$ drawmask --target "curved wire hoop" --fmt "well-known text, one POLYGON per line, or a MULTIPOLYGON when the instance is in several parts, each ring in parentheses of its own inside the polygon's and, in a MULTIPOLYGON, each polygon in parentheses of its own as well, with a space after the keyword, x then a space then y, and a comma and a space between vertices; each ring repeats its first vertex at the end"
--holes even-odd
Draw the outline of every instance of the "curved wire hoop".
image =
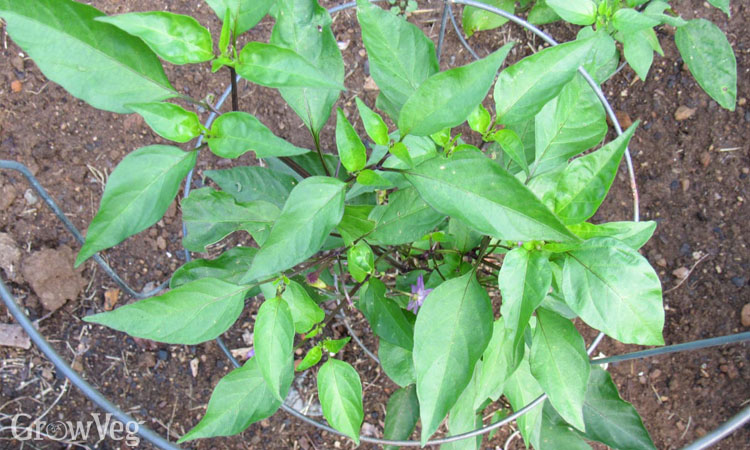
MULTIPOLYGON (((133 427, 135 420, 108 400, 69 366, 36 329, 31 321, 20 308, 4 282, 0 278, 0 296, 10 312, 39 348, 67 378, 98 406, 110 413, 128 426, 128 430, 133 431, 157 447, 167 450, 176 450, 180 448, 144 426, 133 427)), ((462 36, 451 8, 451 3, 472 6, 502 16, 532 32, 551 45, 558 45, 554 39, 530 23, 508 12, 474 0, 444 0, 438 49, 442 47, 447 22, 449 19, 461 42, 476 60, 480 58, 462 36)), ((734 335, 697 341, 606 358, 590 360, 592 364, 601 364, 664 354, 750 340, 750 333, 741 333, 734 335)), ((24 164, 0 160, 0 169, 16 170, 22 174, 81 245, 85 239, 24 164)), ((481 435, 498 428, 516 419, 540 404, 547 398, 545 393, 527 405, 502 420, 466 433, 428 441, 431 445, 447 443, 481 435)), ((702 449, 714 444, 734 431, 750 420, 750 407, 747 407, 720 427, 687 447, 691 450, 702 449)), ((168 281, 163 282, 159 287, 147 292, 138 292, 127 284, 107 263, 100 255, 96 254, 93 259, 111 278, 129 294, 138 299, 152 296, 167 287, 168 281)), ((612 108, 599 86, 583 68, 579 68, 580 73, 592 88, 603 105, 618 134, 622 134, 622 129, 612 108)), ((280 408, 303 422, 340 436, 344 434, 307 416, 283 403, 280 408)), ((625 153, 634 203, 633 221, 639 221, 639 200, 632 161, 628 148, 625 153)), ((359 436, 362 442, 384 445, 421 446, 420 441, 379 439, 366 436, 359 436)), ((235 367, 241 366, 222 340, 218 337, 216 341, 223 352, 235 367)), ((330 14, 355 7, 357 2, 350 2, 328 9, 330 14)), ((218 110, 230 95, 231 88, 227 87, 213 109, 218 110)), ((591 354, 605 336, 601 332, 588 348, 587 353, 591 354)), ((193 174, 192 169, 186 178, 184 197, 190 193, 193 174)), ((209 127, 216 117, 216 112, 211 112, 204 126, 209 127)), ((191 261, 190 251, 185 250, 185 261, 191 261)), ((197 141, 196 148, 200 147, 203 139, 202 134, 197 141)), ((183 233, 187 232, 183 223, 183 233)))

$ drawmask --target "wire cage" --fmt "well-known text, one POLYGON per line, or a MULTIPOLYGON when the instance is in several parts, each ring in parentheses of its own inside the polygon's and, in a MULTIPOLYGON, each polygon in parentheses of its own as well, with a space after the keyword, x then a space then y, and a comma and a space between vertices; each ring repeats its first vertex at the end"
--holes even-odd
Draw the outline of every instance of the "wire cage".
MULTIPOLYGON (((33 341, 58 370, 78 388, 95 404, 123 423, 129 426, 136 423, 134 419, 110 401, 80 376, 37 330, 16 301, 4 281, 0 278, 0 296, 11 314, 33 341)), ((536 35, 551 46, 558 44, 552 37, 520 17, 490 5, 474 0, 444 0, 436 51, 439 62, 445 35, 450 25, 456 33, 461 43, 475 60, 480 58, 464 38, 453 11, 452 4, 471 6, 499 15, 536 35)), ((689 351, 714 346, 750 340, 750 331, 733 335, 695 341, 605 358, 592 359, 590 364, 604 364, 648 357, 663 354, 689 351)), ((80 244, 84 244, 84 237, 68 218, 26 166, 14 161, 0 160, 0 169, 14 170, 22 174, 28 182, 80 244)), ((428 441, 426 445, 437 445, 483 435, 510 423, 543 402, 547 396, 543 394, 525 406, 497 422, 460 434, 428 441)), ((750 421, 750 406, 748 406, 711 432, 684 448, 695 450, 709 447, 750 421)), ((168 280, 151 291, 138 292, 126 283, 107 263, 102 257, 96 254, 94 260, 125 292, 137 299, 151 297, 168 286, 168 280)), ((600 100, 618 135, 623 132, 613 109, 600 87, 582 66, 579 71, 600 100)), ((179 447, 144 425, 127 429, 160 449, 175 450, 179 447)), ((626 148, 625 155, 633 203, 633 221, 639 221, 639 202, 638 191, 630 152, 626 148)), ((308 416, 283 402, 281 409, 303 422, 336 435, 345 436, 341 432, 308 416)), ((380 439, 368 436, 359 436, 362 442, 381 445, 393 445, 405 447, 421 447, 420 441, 380 439)), ((234 357, 220 337, 215 340, 235 368, 241 366, 234 357)), ((331 15, 344 10, 356 7, 356 2, 349 2, 327 9, 331 15)), ((212 111, 219 110, 232 91, 230 85, 218 99, 212 111)), ((605 336, 601 332, 586 350, 590 356, 605 336)), ((184 197, 188 196, 192 185, 193 169, 185 179, 184 197)), ((209 128, 218 114, 212 112, 204 125, 209 128)), ((377 357, 358 341, 365 352, 378 363, 377 357)), ((184 250, 186 263, 190 261, 191 257, 189 250, 184 250)), ((197 139, 196 148, 201 146, 203 139, 203 134, 197 139)), ((188 232, 183 223, 183 235, 188 232)), ((348 323, 344 321, 345 326, 350 329, 348 323)))

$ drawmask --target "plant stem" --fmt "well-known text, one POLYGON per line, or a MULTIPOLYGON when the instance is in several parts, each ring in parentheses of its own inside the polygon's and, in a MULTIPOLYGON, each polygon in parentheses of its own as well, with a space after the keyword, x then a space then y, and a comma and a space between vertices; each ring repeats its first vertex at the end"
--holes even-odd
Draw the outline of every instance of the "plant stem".
POLYGON ((326 175, 330 177, 331 175, 329 170, 325 162, 320 145, 320 139, 319 134, 311 130, 312 135, 317 153, 319 157, 322 166, 326 175))
POLYGON ((309 172, 289 157, 278 157, 281 161, 304 178, 307 178, 311 176, 309 172))
POLYGON ((238 92, 236 78, 236 71, 234 67, 230 66, 229 67, 231 79, 231 84, 232 106, 232 111, 239 111, 238 100, 238 92))

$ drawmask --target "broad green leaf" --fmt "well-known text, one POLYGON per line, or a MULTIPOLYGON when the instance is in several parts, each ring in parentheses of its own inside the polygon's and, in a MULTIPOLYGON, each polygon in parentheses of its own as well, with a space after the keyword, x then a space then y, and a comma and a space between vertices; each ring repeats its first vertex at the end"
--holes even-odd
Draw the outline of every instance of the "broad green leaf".
POLYGON ((406 314, 396 302, 386 297, 386 286, 376 278, 372 278, 363 287, 360 294, 359 307, 367 319, 373 331, 380 339, 408 350, 412 349, 414 343, 413 338, 413 326, 407 319, 406 314))
POLYGON ((413 361, 413 355, 411 351, 397 345, 394 345, 383 339, 379 340, 378 354, 383 370, 390 379, 399 386, 403 387, 416 383, 416 378, 413 361))
POLYGON ((247 113, 238 111, 225 113, 218 117, 212 126, 207 140, 210 150, 218 156, 226 158, 236 158, 249 151, 254 151, 258 158, 298 155, 309 151, 298 147, 275 135, 255 117, 247 113))
POLYGON ((253 331, 254 335, 253 339, 255 354, 264 379, 275 397, 281 401, 285 399, 293 378, 294 337, 295 333, 294 323, 290 309, 285 300, 279 297, 264 300, 258 311, 253 331))
MULTIPOLYGON (((384 438, 392 440, 406 440, 410 437, 416 426, 419 416, 419 404, 416 392, 416 388, 413 384, 397 390, 392 394, 387 403, 384 430, 384 438)), ((399 446, 392 446, 386 445, 383 450, 398 450, 399 446)))
MULTIPOLYGON (((229 44, 232 31, 232 15, 230 10, 227 7, 222 17, 222 27, 220 33, 220 38, 218 46, 219 54, 222 56, 226 57, 225 55, 229 54, 229 44)), ((216 72, 213 69, 212 72, 216 72)), ((213 67, 213 61, 212 64, 213 67)))
POLYGON ((507 127, 489 135, 489 138, 493 141, 498 143, 503 151, 507 154, 509 158, 519 166, 529 176, 529 170, 525 152, 524 144, 515 132, 507 127))
POLYGON ((593 238, 586 241, 576 249, 567 254, 563 271, 563 291, 566 304, 589 325, 624 343, 631 343, 645 345, 663 345, 662 331, 664 324, 664 314, 661 287, 657 274, 644 257, 623 242, 612 238, 593 238))
POLYGON ((195 345, 215 338, 225 332, 238 318, 244 305, 244 299, 249 288, 210 278, 204 278, 188 283, 159 296, 147 298, 118 308, 112 311, 85 317, 83 321, 104 325, 135 337, 173 344, 195 345))
POLYGON ((547 5, 546 0, 536 0, 528 16, 528 21, 535 25, 541 25, 551 23, 561 19, 559 15, 551 8, 547 5))
POLYGON ((471 129, 483 135, 488 132, 489 128, 492 123, 491 115, 484 106, 480 103, 472 112, 468 117, 467 121, 471 129))
POLYGON ((624 35, 623 40, 623 54, 626 60, 631 67, 642 80, 645 80, 653 62, 653 49, 648 40, 647 30, 640 30, 642 31, 624 35))
POLYGON ((729 17, 731 17, 730 2, 730 0, 708 0, 710 4, 717 8, 718 8, 723 12, 729 17))
POLYGON ((136 37, 142 39, 158 56, 167 61, 174 64, 200 63, 213 59, 213 43, 209 30, 199 24, 197 20, 190 16, 160 11, 150 11, 148 12, 135 12, 112 16, 97 18, 98 21, 109 23, 136 37))
POLYGON ((69 0, 40 0, 34 1, 0 0, 0 16, 5 20, 7 33, 33 60, 47 78, 63 87, 74 96, 83 100, 96 108, 119 113, 131 113, 126 104, 159 101, 180 95, 171 86, 156 55, 140 40, 109 24, 96 21, 96 17, 104 17, 103 13, 93 7, 69 0))
POLYGON ((239 60, 236 66, 237 73, 244 78, 257 84, 274 88, 323 88, 344 90, 343 85, 330 79, 324 73, 293 50, 281 46, 259 42, 250 42, 244 46, 239 55, 239 60))
POLYGON ((638 121, 619 137, 598 150, 576 159, 566 167, 558 181, 557 194, 555 198, 555 211, 565 224, 574 224, 582 222, 593 216, 605 197, 616 175, 620 162, 629 142, 638 126, 638 121))
POLYGON ((330 358, 319 370, 317 377, 318 392, 324 416, 331 426, 354 440, 355 444, 359 445, 359 432, 364 416, 362 398, 362 385, 358 374, 354 368, 346 362, 330 358))
POLYGON ((366 0, 359 0, 357 8, 357 17, 361 27, 363 41, 368 57, 371 76, 381 90, 378 102, 384 97, 391 105, 389 114, 395 123, 399 119, 398 114, 404 103, 428 77, 440 71, 433 42, 416 26, 406 21, 403 17, 395 15, 366 0))
POLYGON ((316 324, 322 321, 325 317, 325 312, 315 302, 300 284, 290 279, 282 296, 288 305, 293 319, 295 330, 298 333, 306 333, 316 324))
MULTIPOLYGON (((471 37, 475 32, 494 29, 504 25, 509 19, 498 15, 472 6, 465 6, 463 10, 462 21, 463 29, 467 37, 471 37)), ((488 0, 486 4, 510 13, 514 13, 515 9, 515 0, 488 0)))
POLYGON ((127 107, 142 116, 145 122, 160 136, 166 139, 181 143, 187 142, 198 136, 202 132, 200 120, 195 112, 187 111, 178 105, 162 102, 151 102, 147 103, 128 104, 127 107))
MULTIPOLYGON (((206 259, 195 259, 185 264, 176 270, 172 275, 170 282, 170 288, 174 289, 195 280, 203 278, 214 278, 234 284, 238 284, 241 278, 247 271, 258 249, 251 247, 234 247, 223 253, 217 258, 212 260, 206 259)), ((258 295, 253 293, 255 289, 250 291, 249 296, 258 295)))
POLYGON ((584 436, 588 439, 600 442, 617 449, 656 449, 642 420, 633 406, 629 403, 621 399, 616 386, 607 372, 595 366, 591 368, 583 411, 586 428, 584 436))
POLYGON ((612 222, 600 224, 593 224, 585 222, 567 227, 580 238, 586 240, 595 237, 613 237, 623 242, 632 248, 636 250, 640 248, 650 239, 654 232, 657 225, 655 221, 646 221, 642 222, 612 222))
POLYGON ((348 271, 357 282, 363 282, 366 278, 368 274, 372 273, 375 268, 374 265, 374 255, 371 248, 366 242, 362 240, 350 248, 347 253, 347 263, 348 271))
POLYGON ((643 11, 643 13, 654 19, 666 24, 676 27, 680 27, 686 25, 687 21, 678 16, 668 15, 664 13, 667 9, 671 11, 671 6, 664 1, 658 0, 651 0, 643 11))
POLYGON ((266 14, 275 0, 205 0, 220 19, 224 19, 228 10, 230 12, 231 20, 231 26, 236 36, 240 35, 256 25, 266 14))
MULTIPOLYGON (((504 389, 504 394, 510 403, 515 412, 529 404, 545 392, 531 373, 527 357, 521 361, 517 369, 506 382, 504 389)), ((540 424, 542 420, 543 402, 533 408, 517 419, 518 427, 527 446, 531 445, 535 448, 538 448, 540 424)))
POLYGON ((678 50, 687 64, 690 71, 703 89, 723 107, 731 111, 735 109, 737 90, 737 75, 736 60, 732 48, 723 32, 713 23, 704 19, 689 20, 688 25, 678 28, 675 34, 675 40, 678 50))
MULTIPOLYGON (((481 410, 474 407, 474 401, 478 393, 478 389, 479 377, 482 371, 483 365, 483 361, 478 361, 475 367, 473 375, 469 385, 465 388, 456 402, 449 412, 448 426, 449 436, 453 436, 474 430, 483 426, 481 410)), ((453 442, 441 445, 441 450, 480 450, 483 437, 484 436, 480 435, 472 438, 468 438, 453 442)))
POLYGON ((390 140, 387 127, 381 116, 368 107, 359 97, 355 97, 356 104, 365 129, 369 137, 378 145, 388 145, 390 140))
POLYGON ((273 227, 268 238, 257 254, 250 269, 243 280, 247 281, 258 280, 286 270, 303 261, 318 252, 328 235, 341 220, 344 209, 344 183, 329 177, 315 177, 307 178, 294 187, 281 213, 273 227))
POLYGON ((233 370, 222 378, 214 389, 210 399, 204 416, 199 423, 179 440, 178 444, 200 438, 235 435, 241 432, 254 423, 271 416, 279 407, 281 403, 268 388, 263 378, 256 358, 250 358, 244 366, 233 370))
POLYGON ((337 228, 343 239, 346 245, 352 245, 354 241, 360 238, 373 230, 375 223, 367 218, 374 207, 371 205, 346 205, 343 217, 337 228))
POLYGON ((471 379, 475 364, 482 354, 491 337, 493 316, 489 295, 477 281, 473 271, 465 275, 446 281, 433 290, 427 297, 419 311, 415 325, 413 355, 422 426, 421 440, 423 445, 436 430, 471 379))
POLYGON ((601 142, 608 130, 604 109, 599 99, 582 76, 576 75, 562 90, 558 96, 546 104, 535 118, 535 159, 530 171, 531 176, 540 175, 558 166, 566 164, 569 159, 601 142))
POLYGON ((128 237, 145 229, 157 222, 164 214, 174 199, 183 179, 195 164, 197 155, 196 151, 186 152, 173 146, 154 145, 141 148, 127 155, 109 176, 101 201, 99 210, 89 226, 86 236, 86 240, 79 253, 75 263, 76 267, 97 252, 118 244, 128 237))
POLYGON ((355 172, 361 170, 366 165, 367 156, 365 147, 354 128, 347 119, 342 109, 338 107, 337 112, 337 119, 335 132, 337 149, 342 165, 346 168, 348 172, 355 172))
POLYGON ((414 164, 410 154, 407 146, 402 142, 396 142, 390 147, 388 151, 402 162, 409 168, 413 168, 414 164))
POLYGON ((501 315, 504 319, 505 326, 511 333, 510 337, 513 341, 513 346, 515 354, 514 360, 519 361, 523 358, 524 342, 524 334, 533 313, 545 298, 550 288, 552 281, 552 270, 548 258, 543 252, 535 251, 530 251, 523 247, 518 247, 506 254, 498 278, 498 283, 502 296, 501 315))
POLYGON ((597 11, 597 4, 592 0, 546 0, 546 4, 558 15, 564 20, 573 24, 584 26, 593 24, 596 19, 597 11))
POLYGON ((445 215, 438 212, 426 203, 413 188, 399 190, 389 195, 389 201, 387 205, 377 205, 369 215, 369 219, 375 222, 375 226, 372 232, 366 236, 368 241, 386 245, 398 245, 418 240, 431 231, 441 222, 445 219, 445 215))
POLYGON ((652 28, 659 25, 659 21, 635 10, 631 8, 622 8, 616 11, 612 19, 612 23, 616 30, 626 34, 634 33, 646 29, 652 28))
POLYGON ((462 253, 466 253, 470 252, 480 244, 482 236, 481 234, 473 230, 473 229, 457 219, 451 218, 448 224, 448 231, 451 242, 456 249, 462 253))
POLYGON ((466 65, 435 74, 426 79, 406 101, 403 106, 398 121, 398 127, 402 135, 411 134, 419 136, 428 136, 443 129, 461 125, 482 100, 486 97, 500 67, 514 44, 510 43, 484 58, 466 65))
POLYGON ((425 162, 405 174, 409 182, 413 184, 423 199, 437 211, 459 219, 479 232, 496 238, 516 241, 535 240, 549 240, 572 241, 577 240, 548 209, 518 180, 499 165, 478 152, 465 151, 456 153, 448 159, 438 157, 425 162))
POLYGON ((537 322, 530 351, 529 362, 531 372, 548 395, 551 403, 555 409, 566 421, 580 430, 584 430, 583 406, 590 369, 589 361, 584 340, 571 321, 551 311, 540 308, 537 312, 537 322))
POLYGON ((314 366, 321 360, 322 356, 322 351, 321 346, 317 345, 310 349, 302 360, 296 368, 295 371, 303 371, 308 369, 314 366))
POLYGON ((537 450, 591 450, 591 448, 583 439, 555 410, 548 399, 544 403, 541 422, 539 430, 539 434, 537 450))
POLYGON ((478 383, 477 392, 474 402, 475 409, 479 408, 488 398, 495 402, 502 395, 505 383, 514 372, 522 360, 516 358, 517 352, 515 348, 513 339, 514 335, 513 331, 506 328, 503 316, 494 322, 492 337, 482 357, 483 364, 478 383))
POLYGON ((368 169, 364 169, 358 173, 356 179, 358 184, 365 186, 375 186, 383 188, 393 187, 393 183, 388 179, 381 175, 382 172, 378 172, 368 169))
MULTIPOLYGON (((580 29, 577 37, 578 41, 598 34, 599 38, 596 45, 594 46, 590 60, 583 66, 584 68, 598 84, 602 84, 612 77, 617 70, 620 62, 620 53, 617 48, 616 41, 602 29, 594 31, 592 27, 587 27, 580 29)), ((579 74, 575 78, 580 78, 583 76, 579 74)))
POLYGON ((237 202, 249 202, 260 200, 272 203, 281 208, 297 182, 293 177, 264 167, 254 166, 240 166, 227 169, 203 171, 204 175, 213 180, 223 191, 232 195, 237 202))
POLYGON ((267 234, 274 221, 279 216, 279 209, 273 204, 263 201, 256 201, 245 203, 237 203, 231 195, 221 191, 216 191, 209 187, 191 191, 190 195, 182 202, 182 214, 187 233, 183 238, 183 244, 186 249, 197 252, 206 252, 206 246, 216 243, 235 231, 244 230, 253 235, 256 241, 262 241, 267 234))
POLYGON ((348 337, 340 339, 328 339, 322 342, 323 348, 331 354, 335 354, 342 350, 345 345, 351 340, 351 337, 348 337))
POLYGON ((562 89, 575 75, 580 67, 588 61, 591 52, 599 38, 598 35, 591 38, 569 42, 545 49, 524 59, 502 71, 495 86, 493 97, 495 101, 498 122, 504 124, 518 123, 534 117, 548 101, 557 96, 562 89))
MULTIPOLYGON (((331 28, 331 16, 314 0, 276 0, 278 12, 270 41, 273 44, 291 49, 301 55, 331 82, 340 85, 344 82, 344 65, 342 56, 331 28)), ((290 88, 283 88, 278 91, 302 120, 316 139, 331 114, 332 106, 339 97, 340 89, 290 88)))

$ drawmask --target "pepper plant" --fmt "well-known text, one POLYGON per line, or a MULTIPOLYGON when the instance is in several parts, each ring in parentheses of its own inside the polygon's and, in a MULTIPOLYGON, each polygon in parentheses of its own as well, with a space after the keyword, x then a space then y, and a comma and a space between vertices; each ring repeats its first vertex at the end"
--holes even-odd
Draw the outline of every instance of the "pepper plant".
MULTIPOLYGON (((586 441, 598 441, 614 448, 655 448, 634 407, 621 399, 608 373, 591 364, 578 325, 584 324, 626 344, 663 345, 664 312, 658 275, 639 251, 655 230, 655 222, 592 222, 609 189, 638 123, 608 142, 605 110, 579 67, 601 84, 617 69, 620 57, 616 41, 623 42, 625 58, 643 78, 654 42, 653 27, 663 23, 678 26, 677 42, 698 82, 725 107, 734 107, 736 71, 729 43, 702 20, 688 22, 663 12, 669 7, 664 1, 536 1, 529 15, 544 8, 583 28, 574 41, 541 50, 501 70, 514 44, 510 42, 471 64, 440 71, 433 42, 405 18, 364 0, 355 7, 372 78, 380 89, 374 105, 357 97, 355 114, 332 109, 344 88, 344 62, 331 27, 331 16, 314 0, 206 0, 224 24, 216 37, 191 17, 165 12, 144 12, 107 16, 91 6, 69 0, 0 0, 0 13, 12 38, 31 56, 46 76, 94 107, 122 114, 138 113, 160 137, 183 144, 204 133, 207 150, 231 160, 251 151, 266 164, 205 171, 212 185, 193 190, 181 203, 185 249, 200 253, 235 232, 248 232, 254 245, 230 247, 216 258, 188 261, 172 275, 169 292, 84 318, 134 336, 171 344, 195 345, 221 336, 237 321, 250 296, 263 295, 253 326, 254 346, 248 360, 217 383, 204 417, 181 441, 236 434, 276 411, 287 396, 296 371, 316 372, 318 395, 327 423, 358 443, 364 415, 360 376, 339 354, 349 339, 331 339, 332 317, 363 314, 379 341, 377 352, 384 371, 399 388, 388 401, 384 437, 397 440, 410 438, 419 422, 424 445, 446 419, 450 436, 474 430, 503 397, 517 410, 545 392, 548 398, 517 420, 525 442, 537 449, 588 448, 586 441), (207 129, 191 109, 206 104, 176 91, 165 76, 160 59, 175 64, 211 63, 213 68, 277 90, 311 134, 310 149, 298 147, 273 134, 258 118, 238 110, 221 114, 207 129), (249 42, 239 49, 237 38, 268 14, 275 20, 269 42, 249 42), (321 130, 335 120, 335 149, 322 149, 321 130), (297 347, 307 352, 299 362, 294 360, 297 347)), ((76 265, 156 223, 174 200, 186 175, 194 168, 199 151, 154 144, 129 153, 112 172, 76 265)), ((480 437, 447 444, 447 448, 480 448, 480 437)), ((463 22, 480 23, 484 12, 465 9, 463 22)))

